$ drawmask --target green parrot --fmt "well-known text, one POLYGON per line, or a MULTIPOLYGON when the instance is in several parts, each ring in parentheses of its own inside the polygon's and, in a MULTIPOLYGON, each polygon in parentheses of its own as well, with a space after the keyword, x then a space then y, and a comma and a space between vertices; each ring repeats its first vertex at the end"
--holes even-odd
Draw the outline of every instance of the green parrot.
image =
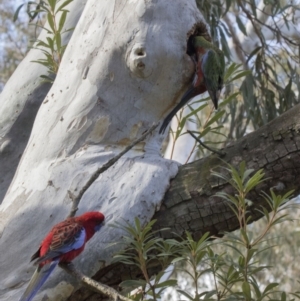
POLYGON ((171 112, 166 117, 158 133, 163 133, 173 117, 190 99, 207 91, 209 94, 216 109, 218 108, 218 102, 223 85, 225 66, 225 60, 224 53, 218 48, 201 36, 195 36, 192 41, 192 45, 195 54, 192 58, 195 63, 195 72, 193 81, 191 86, 183 96, 181 100, 171 112))

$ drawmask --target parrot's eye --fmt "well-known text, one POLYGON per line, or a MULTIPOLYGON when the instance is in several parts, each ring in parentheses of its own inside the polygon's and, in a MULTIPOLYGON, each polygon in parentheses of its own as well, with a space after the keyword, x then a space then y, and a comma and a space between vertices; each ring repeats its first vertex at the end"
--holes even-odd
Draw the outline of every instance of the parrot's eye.
POLYGON ((99 231, 101 227, 106 223, 104 221, 96 225, 95 226, 94 228, 95 232, 99 231))

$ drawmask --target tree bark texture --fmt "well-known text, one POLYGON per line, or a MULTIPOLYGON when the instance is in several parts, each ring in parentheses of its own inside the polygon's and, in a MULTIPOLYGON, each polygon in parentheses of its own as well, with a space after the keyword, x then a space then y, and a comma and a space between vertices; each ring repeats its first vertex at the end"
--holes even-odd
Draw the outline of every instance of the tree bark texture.
MULTIPOLYGON (((164 118, 181 97, 189 84, 194 72, 194 65, 186 51, 188 35, 197 29, 197 24, 201 23, 201 28, 207 32, 205 23, 193 0, 164 1, 160 0, 143 1, 103 0, 90 0, 86 4, 65 52, 59 71, 53 84, 36 113, 31 111, 31 118, 34 123, 29 139, 11 183, 0 208, 0 267, 0 300, 18 299, 28 283, 35 267, 28 263, 29 258, 38 248, 42 239, 52 226, 67 217, 73 206, 71 196, 76 196, 99 168, 138 138, 155 123, 164 118), (7 250, 14 250, 12 256, 7 250)), ((84 194, 78 206, 78 214, 88 211, 99 210, 106 215, 106 224, 124 221, 133 222, 137 216, 143 225, 150 220, 161 203, 170 181, 178 172, 178 163, 160 157, 160 147, 164 137, 157 130, 131 150, 109 169, 99 176, 84 194)), ((114 252, 122 246, 110 244, 121 240, 123 231, 105 225, 87 245, 84 254, 75 260, 76 267, 89 276, 95 274, 104 264, 108 265, 114 252)), ((60 269, 56 269, 36 298, 46 300, 65 300, 79 284, 60 269)), ((14 109, 18 102, 14 99, 0 114, 4 120, 18 116, 14 109)), ((33 64, 27 58, 14 76, 18 79, 24 77, 33 64)), ((4 136, 14 124, 2 121, 4 136)), ((13 161, 19 159, 7 152, 7 158, 13 161)), ((24 98, 20 109, 23 113, 26 102, 24 98)), ((24 91, 17 86, 17 95, 24 91)), ((15 126, 22 132, 22 123, 15 126)), ((17 150, 22 152, 21 145, 16 144, 17 150)), ((9 93, 13 94, 13 89, 10 85, 9 93)), ((37 72, 35 80, 39 80, 37 72)), ((44 95, 39 95, 39 101, 44 95)))
MULTIPOLYGON (((191 81, 195 67, 186 53, 186 43, 188 36, 201 23, 202 29, 206 26, 193 0, 186 1, 178 0, 171 1, 155 0, 148 1, 90 0, 86 5, 70 41, 55 81, 44 99, 41 106, 32 111, 29 118, 34 125, 28 142, 0 209, 0 300, 16 300, 24 290, 34 270, 28 261, 44 236, 54 224, 64 219, 73 208, 69 192, 76 196, 95 171, 137 138, 155 122, 163 119, 179 100, 191 81)), ((181 235, 188 229, 197 238, 206 231, 216 234, 222 231, 230 231, 238 226, 226 203, 212 196, 217 190, 231 191, 229 186, 209 176, 211 170, 223 164, 216 154, 182 167, 166 195, 171 179, 178 173, 178 164, 160 157, 160 148, 163 138, 157 130, 144 141, 138 145, 98 178, 86 192, 80 202, 78 214, 86 211, 99 210, 106 215, 106 224, 125 221, 131 222, 138 216, 143 224, 154 218, 158 219, 156 227, 170 227, 171 231, 162 235, 171 236, 173 230, 181 235)), ((241 160, 247 161, 247 167, 264 168, 270 179, 259 188, 265 190, 275 186, 283 191, 297 187, 299 124, 297 120, 299 106, 267 126, 226 148, 224 160, 236 166, 241 160)), ((120 265, 110 265, 111 255, 119 249, 119 245, 107 248, 110 244, 121 240, 123 232, 106 225, 89 243, 84 253, 74 261, 76 267, 84 273, 108 284, 116 285, 125 278, 141 276, 134 270, 120 265)), ((66 300, 80 285, 60 269, 56 270, 36 298, 46 300, 66 300)), ((11 96, 14 100, 1 108, 1 123, 4 136, 15 126, 18 132, 22 130, 23 123, 15 124, 20 115, 14 111, 18 104, 18 99, 11 96)), ((85 290, 79 290, 69 300, 94 300, 102 298, 85 290)), ((17 161, 26 142, 25 138, 20 145, 16 144, 17 154, 6 152, 6 160, 17 161)), ((28 60, 17 71, 16 79, 26 77, 26 70, 34 64, 28 60)), ((251 196, 256 206, 262 203, 258 190, 251 196)), ((25 110, 27 100, 22 99, 21 112, 25 110)), ((9 140, 0 147, 9 150, 9 140)), ((23 93, 22 87, 17 87, 15 94, 23 93)), ((253 219, 260 218, 253 210, 253 219)), ((18 136, 14 134, 13 139, 18 142, 18 136)), ((36 81, 40 73, 40 69, 35 76, 36 81)), ((42 93, 36 98, 43 99, 42 93)))
POLYGON ((245 161, 247 168, 252 168, 255 172, 263 168, 267 180, 260 184, 248 197, 254 204, 249 208, 252 220, 256 220, 262 216, 255 210, 262 205, 266 205, 262 196, 262 191, 268 193, 271 188, 278 194, 282 195, 291 190, 295 190, 294 196, 298 195, 300 191, 299 181, 300 167, 300 124, 299 119, 300 105, 293 108, 260 129, 242 138, 222 150, 227 154, 221 158, 214 154, 192 163, 181 166, 177 175, 171 182, 171 186, 166 194, 161 208, 153 217, 157 219, 156 228, 170 227, 170 232, 162 232, 162 236, 172 237, 172 232, 183 235, 185 231, 190 231, 197 240, 207 231, 214 235, 218 235, 222 232, 228 232, 238 228, 238 222, 233 213, 224 200, 213 195, 221 191, 234 195, 235 191, 229 184, 211 174, 212 170, 229 175, 222 167, 226 167, 225 161, 237 167, 241 161, 245 161))
MULTIPOLYGON (((263 191, 268 193, 271 188, 278 194, 282 195, 291 190, 295 190, 294 196, 299 195, 300 189, 299 181, 300 169, 300 123, 298 117, 300 113, 300 105, 297 106, 285 113, 268 124, 223 149, 226 154, 222 159, 214 154, 192 163, 181 166, 177 175, 171 182, 170 187, 165 195, 162 205, 153 217, 157 221, 154 227, 155 230, 168 227, 169 231, 160 232, 160 236, 166 238, 176 238, 176 235, 184 236, 185 231, 191 232, 195 239, 199 239, 207 231, 212 235, 219 236, 223 233, 232 231, 238 228, 238 221, 226 202, 214 195, 220 191, 234 194, 232 187, 227 183, 211 175, 212 170, 228 175, 224 168, 227 163, 237 166, 241 161, 245 161, 248 168, 252 168, 255 172, 263 168, 267 180, 258 186, 248 197, 253 203, 249 210, 253 221, 261 218, 261 214, 255 209, 260 209, 261 205, 268 208, 262 196, 263 191)), ((96 274, 94 279, 112 286, 116 286, 126 279, 142 277, 140 271, 132 267, 125 266, 120 263, 105 267, 96 274)), ((104 300, 106 298, 83 287, 67 300, 72 301, 84 301, 104 300)), ((151 272, 155 273, 159 271, 159 266, 153 265, 151 272)))
MULTIPOLYGON (((0 112, 0 205, 12 180, 29 139, 34 121, 41 104, 51 87, 51 83, 46 83, 41 81, 40 75, 47 74, 47 69, 42 65, 31 62, 45 57, 40 49, 32 48, 6 84, 0 96, 0 101, 1 105, 0 112)), ((63 28, 65 30, 75 27, 80 17, 82 11, 85 5, 86 0, 74 0, 68 7, 70 12, 63 28)), ((72 30, 62 35, 62 45, 68 44, 72 34, 72 30)), ((38 39, 45 41, 47 34, 43 30, 38 39)))

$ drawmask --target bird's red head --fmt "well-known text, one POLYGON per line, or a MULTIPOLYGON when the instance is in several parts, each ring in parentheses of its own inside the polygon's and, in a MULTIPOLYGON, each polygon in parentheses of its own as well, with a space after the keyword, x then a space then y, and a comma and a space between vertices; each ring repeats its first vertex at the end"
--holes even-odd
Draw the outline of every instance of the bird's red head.
POLYGON ((87 212, 77 217, 77 219, 79 219, 83 221, 93 221, 91 220, 96 221, 103 222, 105 218, 103 214, 100 212, 94 211, 90 211, 92 212, 87 212))
POLYGON ((93 229, 94 232, 98 231, 104 223, 105 217, 101 212, 87 212, 83 214, 77 217, 76 216, 76 221, 83 225, 85 228, 89 227, 87 228, 93 229))

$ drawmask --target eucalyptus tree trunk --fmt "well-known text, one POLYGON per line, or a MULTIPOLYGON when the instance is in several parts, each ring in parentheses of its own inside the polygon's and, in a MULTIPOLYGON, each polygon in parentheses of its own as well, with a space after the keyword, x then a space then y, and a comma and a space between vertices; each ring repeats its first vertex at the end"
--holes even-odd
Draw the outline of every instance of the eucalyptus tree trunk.
MULTIPOLYGON (((17 300, 26 287, 34 269, 28 261, 44 236, 54 224, 64 219, 74 209, 73 196, 77 196, 96 170, 142 135, 154 123, 162 119, 179 100, 193 76, 194 66, 186 52, 186 39, 198 30, 206 30, 202 16, 198 11, 193 0, 153 1, 93 0, 88 1, 78 22, 75 16, 79 16, 84 2, 75 0, 70 8, 69 21, 77 24, 64 56, 59 72, 51 89, 39 83, 39 75, 45 72, 39 65, 30 62, 40 54, 36 50, 32 50, 15 73, 3 92, 0 109, 1 145, 1 191, 10 186, 0 207, 0 300, 17 300)), ((162 158, 159 152, 163 138, 156 130, 98 177, 85 193, 78 204, 78 214, 92 210, 100 210, 106 215, 106 225, 124 221, 132 222, 135 217, 139 217, 143 224, 153 218, 158 218, 157 227, 169 227, 180 235, 188 228, 197 239, 205 230, 217 235, 220 231, 229 231, 237 227, 236 220, 226 204, 212 196, 218 190, 230 190, 229 184, 218 182, 210 176, 210 170, 224 164, 216 154, 195 163, 179 167, 177 163, 162 158)), ((235 165, 245 158, 248 166, 256 169, 265 168, 270 179, 261 188, 267 190, 271 187, 283 192, 294 187, 298 193, 299 108, 297 107, 283 116, 224 150, 226 154, 223 159, 235 165)), ((123 233, 115 228, 106 226, 89 242, 85 251, 75 261, 75 265, 85 274, 112 285, 117 285, 124 275, 128 276, 129 268, 110 264, 111 256, 120 246, 110 244, 120 240, 123 233)), ((37 300, 101 300, 86 290, 75 291, 81 285, 58 268, 40 291, 37 300)), ((263 202, 258 191, 252 195, 253 205, 253 219, 259 218, 254 208, 263 202)))
MULTIPOLYGON (((196 8, 194 0, 158 1, 89 0, 86 4, 78 23, 76 17, 85 2, 77 1, 69 8, 73 23, 77 25, 64 55, 59 71, 52 87, 40 84, 39 76, 46 71, 31 61, 41 55, 33 49, 18 68, 2 94, 4 100, 0 111, 1 137, 2 163, 4 189, 11 183, 0 208, 0 254, 0 295, 1 300, 17 300, 25 288, 34 270, 28 259, 36 251, 43 237, 54 224, 66 218, 73 208, 72 196, 77 196, 96 170, 117 154, 168 113, 184 92, 192 76, 194 67, 186 52, 187 37, 199 29, 206 31, 202 16, 196 8)), ((105 215, 107 224, 125 221, 131 222, 138 216, 143 224, 150 220, 160 206, 171 179, 178 172, 178 165, 161 157, 160 149, 163 138, 157 130, 122 157, 115 165, 99 176, 82 197, 78 206, 78 214, 93 210, 101 210, 105 215)), ((94 275, 103 265, 108 265, 112 254, 119 246, 107 248, 111 243, 121 240, 122 232, 106 225, 88 245, 83 255, 75 261, 78 268, 88 275, 94 275)), ((51 300, 65 300, 79 284, 57 268, 38 296, 51 300)))
MULTIPOLYGON (((34 121, 41 104, 51 87, 50 84, 41 81, 40 75, 47 74, 47 69, 43 65, 31 62, 45 57, 41 50, 32 48, 18 67, 7 83, 3 91, 0 95, 0 168, 0 204, 1 204, 14 175, 29 138, 34 121)), ((70 12, 64 26, 63 30, 69 29, 75 27, 79 19, 86 2, 86 0, 74 0, 68 7, 70 12)), ((62 46, 68 43, 72 34, 72 30, 62 35, 62 46)), ((47 33, 44 30, 39 37, 40 40, 46 40, 47 33)))

